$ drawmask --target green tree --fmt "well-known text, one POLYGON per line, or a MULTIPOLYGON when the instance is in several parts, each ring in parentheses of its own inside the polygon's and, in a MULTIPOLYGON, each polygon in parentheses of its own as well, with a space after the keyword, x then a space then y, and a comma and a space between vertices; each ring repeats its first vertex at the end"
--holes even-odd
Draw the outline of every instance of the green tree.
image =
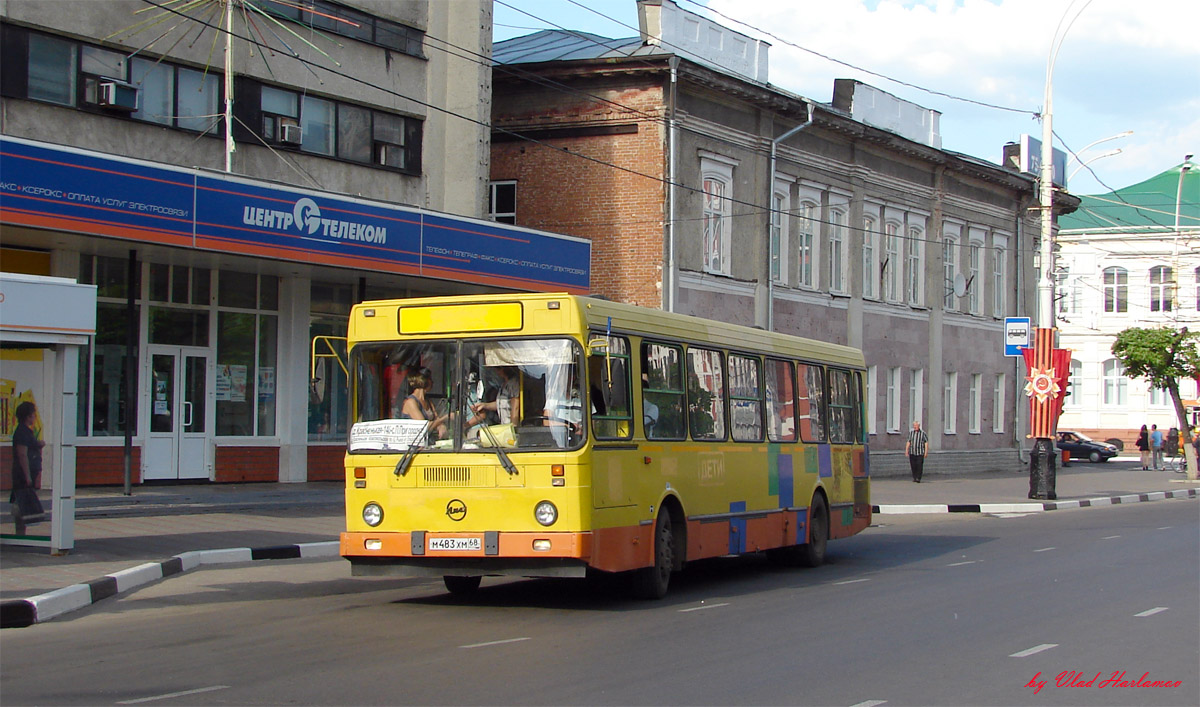
POLYGON ((1114 356, 1121 362, 1128 376, 1146 379, 1152 387, 1167 390, 1171 397, 1179 423, 1181 437, 1189 442, 1184 445, 1190 479, 1197 479, 1197 461, 1194 447, 1190 443, 1192 435, 1187 415, 1180 396, 1178 381, 1182 378, 1200 378, 1200 354, 1197 347, 1200 333, 1189 332, 1187 328, 1147 328, 1133 327, 1119 333, 1111 349, 1114 356))

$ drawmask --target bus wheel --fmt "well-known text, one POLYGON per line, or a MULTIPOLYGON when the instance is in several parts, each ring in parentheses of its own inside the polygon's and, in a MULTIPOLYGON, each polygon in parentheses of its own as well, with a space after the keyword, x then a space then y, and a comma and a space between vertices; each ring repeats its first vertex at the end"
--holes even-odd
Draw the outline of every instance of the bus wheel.
POLYGON ((825 559, 829 530, 829 513, 824 497, 818 494, 814 498, 809 510, 809 542, 799 547, 799 562, 806 567, 816 567, 822 564, 825 559))
POLYGON ((443 577, 444 583, 446 588, 451 594, 458 595, 463 595, 470 594, 476 591, 480 586, 482 577, 478 576, 454 576, 448 575, 443 577))
POLYGON ((643 599, 661 599, 667 592, 674 561, 673 535, 669 514, 661 511, 657 519, 654 533, 655 545, 654 549, 655 561, 654 566, 635 570, 633 580, 634 595, 643 599))

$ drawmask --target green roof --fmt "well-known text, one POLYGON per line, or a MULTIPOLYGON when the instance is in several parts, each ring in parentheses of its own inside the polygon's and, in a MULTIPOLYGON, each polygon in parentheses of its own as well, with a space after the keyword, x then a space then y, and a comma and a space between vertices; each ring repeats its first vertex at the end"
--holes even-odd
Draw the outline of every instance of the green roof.
MULTIPOLYGON (((1086 232, 1141 232, 1152 233, 1174 230, 1180 171, 1184 164, 1180 164, 1140 183, 1104 194, 1080 197, 1081 203, 1077 210, 1058 219, 1059 231, 1086 232)), ((1184 175, 1184 182, 1179 207, 1181 230, 1200 230, 1200 165, 1188 163, 1191 167, 1184 175)))

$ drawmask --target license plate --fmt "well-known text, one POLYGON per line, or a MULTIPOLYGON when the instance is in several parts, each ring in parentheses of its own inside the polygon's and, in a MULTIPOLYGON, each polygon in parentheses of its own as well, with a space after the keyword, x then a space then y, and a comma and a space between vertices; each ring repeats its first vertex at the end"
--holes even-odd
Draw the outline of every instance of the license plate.
POLYGON ((434 537, 428 539, 428 550, 433 551, 478 551, 482 549, 482 539, 478 537, 434 537))

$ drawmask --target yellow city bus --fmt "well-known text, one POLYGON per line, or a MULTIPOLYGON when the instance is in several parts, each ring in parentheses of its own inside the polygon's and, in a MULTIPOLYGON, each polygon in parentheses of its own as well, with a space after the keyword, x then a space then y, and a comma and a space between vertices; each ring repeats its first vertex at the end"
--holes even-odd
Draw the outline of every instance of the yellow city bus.
POLYGON ((521 294, 374 301, 354 306, 348 328, 348 364, 353 422, 345 461, 347 529, 339 545, 355 576, 441 576, 451 593, 473 592, 483 576, 581 577, 590 571, 627 574, 637 595, 656 599, 666 593, 671 574, 691 560, 764 551, 807 566, 823 562, 827 540, 851 536, 871 524, 868 457, 862 421, 863 355, 853 348, 569 294, 521 294))

